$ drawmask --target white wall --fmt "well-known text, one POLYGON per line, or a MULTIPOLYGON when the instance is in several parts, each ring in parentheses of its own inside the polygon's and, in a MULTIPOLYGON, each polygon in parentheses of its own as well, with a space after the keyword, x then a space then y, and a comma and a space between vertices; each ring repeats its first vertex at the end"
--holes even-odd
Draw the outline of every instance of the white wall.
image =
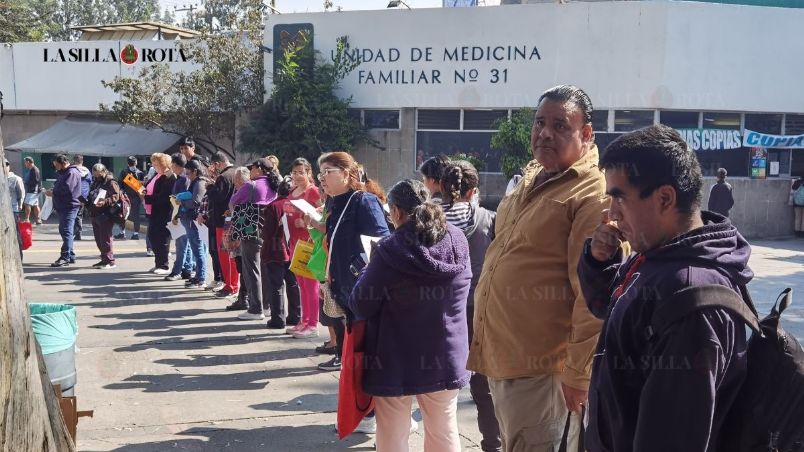
MULTIPOLYGON (((313 23, 316 49, 328 58, 338 36, 347 35, 353 48, 383 49, 398 48, 402 56, 398 62, 365 62, 343 82, 342 94, 354 96, 356 106, 368 108, 426 107, 479 108, 534 106, 541 91, 557 84, 572 83, 585 89, 599 108, 645 108, 787 112, 804 112, 804 90, 800 86, 804 69, 804 41, 804 10, 698 3, 645 1, 641 2, 557 3, 474 8, 367 11, 272 15, 266 23, 265 46, 279 48, 273 41, 273 27, 280 24, 313 23), (445 47, 526 45, 537 47, 542 60, 444 62, 445 47), (360 84, 359 71, 386 71, 398 69, 442 73, 441 84, 360 84), (454 71, 477 69, 480 77, 476 83, 454 83, 454 71), (433 48, 432 62, 411 62, 411 48, 433 48), (508 69, 508 83, 490 83, 491 69, 508 69)), ((266 58, 266 85, 270 93, 273 58, 266 58)))
MULTIPOLYGON (((181 60, 177 52, 178 41, 79 41, 75 42, 30 43, 3 44, 0 48, 0 91, 4 92, 4 107, 11 110, 87 111, 98 111, 100 103, 112 103, 117 97, 111 90, 103 87, 100 80, 111 81, 117 76, 134 77, 143 68, 155 63, 142 61, 150 52, 160 49, 174 49, 174 60, 181 60), (88 49, 91 59, 95 60, 95 48, 100 52, 101 61, 61 61, 59 50, 69 60, 71 50, 88 49), (139 60, 131 65, 123 64, 119 59, 120 49, 132 43, 139 51, 139 60), (114 52, 118 61, 110 59, 110 52, 114 52)), ((171 62, 171 69, 175 71, 192 69, 193 64, 184 62, 171 62)))

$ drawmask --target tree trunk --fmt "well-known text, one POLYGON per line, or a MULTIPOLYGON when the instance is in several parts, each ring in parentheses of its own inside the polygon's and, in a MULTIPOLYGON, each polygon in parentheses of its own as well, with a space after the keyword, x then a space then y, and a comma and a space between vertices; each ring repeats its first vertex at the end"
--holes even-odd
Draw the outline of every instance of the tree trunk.
MULTIPOLYGON (((72 452, 75 447, 64 422, 55 393, 47 374, 39 346, 35 341, 22 284, 23 276, 15 225, 11 207, 9 188, 5 172, 0 172, 0 274, 0 374, 0 451, 37 451, 72 452)), ((0 125, 0 158, 5 158, 0 125)))

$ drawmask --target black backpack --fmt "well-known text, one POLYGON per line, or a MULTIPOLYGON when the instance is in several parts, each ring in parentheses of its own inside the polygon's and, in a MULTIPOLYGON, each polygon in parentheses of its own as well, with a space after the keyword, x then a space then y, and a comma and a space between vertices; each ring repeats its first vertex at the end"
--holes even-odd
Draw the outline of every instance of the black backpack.
POLYGON ((707 285, 686 288, 677 292, 654 312, 647 333, 649 338, 661 333, 673 323, 693 312, 705 308, 722 308, 739 315, 753 331, 747 347, 747 375, 734 405, 730 409, 720 433, 718 451, 727 452, 804 452, 804 351, 796 338, 785 331, 780 324, 780 315, 792 304, 792 289, 787 288, 778 297, 769 315, 760 321, 756 310, 747 290, 742 290, 746 295, 745 299, 729 288, 721 285, 707 285))

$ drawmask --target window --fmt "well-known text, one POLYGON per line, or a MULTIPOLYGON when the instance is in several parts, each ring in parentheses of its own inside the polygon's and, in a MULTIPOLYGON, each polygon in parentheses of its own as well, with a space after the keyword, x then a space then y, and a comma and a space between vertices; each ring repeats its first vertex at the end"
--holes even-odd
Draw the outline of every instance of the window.
POLYGON ((779 135, 781 134, 782 114, 745 114, 745 129, 762 133, 779 135))
POLYGON ((748 177, 750 174, 750 149, 742 147, 738 149, 724 150, 703 150, 695 152, 702 170, 704 176, 712 177, 716 176, 717 169, 721 167, 727 169, 729 177, 748 177))
POLYGON ((484 172, 501 172, 500 159, 500 152, 491 149, 491 138, 494 132, 428 131, 417 131, 417 161, 419 165, 428 158, 441 154, 450 156, 461 153, 473 156, 485 162, 485 167, 477 169, 484 172))
POLYGON ((427 130, 460 130, 460 110, 417 110, 417 128, 427 130))
POLYGON ((594 139, 595 144, 597 145, 599 154, 602 156, 605 150, 609 144, 622 134, 618 133, 595 132, 594 139))
POLYGON ((699 112, 678 111, 661 111, 659 122, 675 129, 698 129, 699 112))
POLYGON ((786 176, 790 175, 790 149, 781 149, 779 150, 768 150, 768 173, 769 177, 786 176))
POLYGON ((593 131, 608 132, 608 110, 594 110, 592 113, 592 121, 593 131))
POLYGON ((365 127, 377 129, 400 129, 400 112, 397 110, 363 110, 365 127))
POLYGON ((740 129, 740 114, 738 113, 703 112, 703 129, 740 129))
POLYGON ((617 110, 615 113, 615 119, 614 130, 620 132, 625 132, 637 130, 641 128, 649 126, 654 123, 654 112, 649 110, 617 110))
POLYGON ((785 135, 797 135, 804 134, 804 114, 795 115, 793 114, 787 114, 785 120, 785 135))
POLYGON ((464 110, 463 130, 497 130, 497 121, 508 117, 508 110, 464 110))
POLYGON ((361 110, 359 109, 354 109, 351 108, 347 109, 347 117, 350 119, 356 120, 362 124, 361 115, 361 110))

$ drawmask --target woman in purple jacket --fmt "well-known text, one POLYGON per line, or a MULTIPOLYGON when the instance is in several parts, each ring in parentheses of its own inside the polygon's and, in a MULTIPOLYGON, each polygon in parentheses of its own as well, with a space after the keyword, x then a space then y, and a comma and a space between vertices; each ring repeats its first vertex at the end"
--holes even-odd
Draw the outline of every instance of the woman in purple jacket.
POLYGON ((397 228, 391 236, 380 241, 372 252, 371 259, 353 290, 348 307, 358 316, 366 319, 364 391, 375 396, 378 450, 386 452, 407 451, 412 397, 416 396, 425 427, 425 451, 451 452, 460 450, 456 413, 459 389, 468 383, 470 375, 466 369, 468 342, 466 308, 471 278, 471 270, 467 240, 461 231, 448 223, 440 206, 428 201, 428 191, 422 182, 407 179, 397 183, 388 195, 392 221, 397 228))

